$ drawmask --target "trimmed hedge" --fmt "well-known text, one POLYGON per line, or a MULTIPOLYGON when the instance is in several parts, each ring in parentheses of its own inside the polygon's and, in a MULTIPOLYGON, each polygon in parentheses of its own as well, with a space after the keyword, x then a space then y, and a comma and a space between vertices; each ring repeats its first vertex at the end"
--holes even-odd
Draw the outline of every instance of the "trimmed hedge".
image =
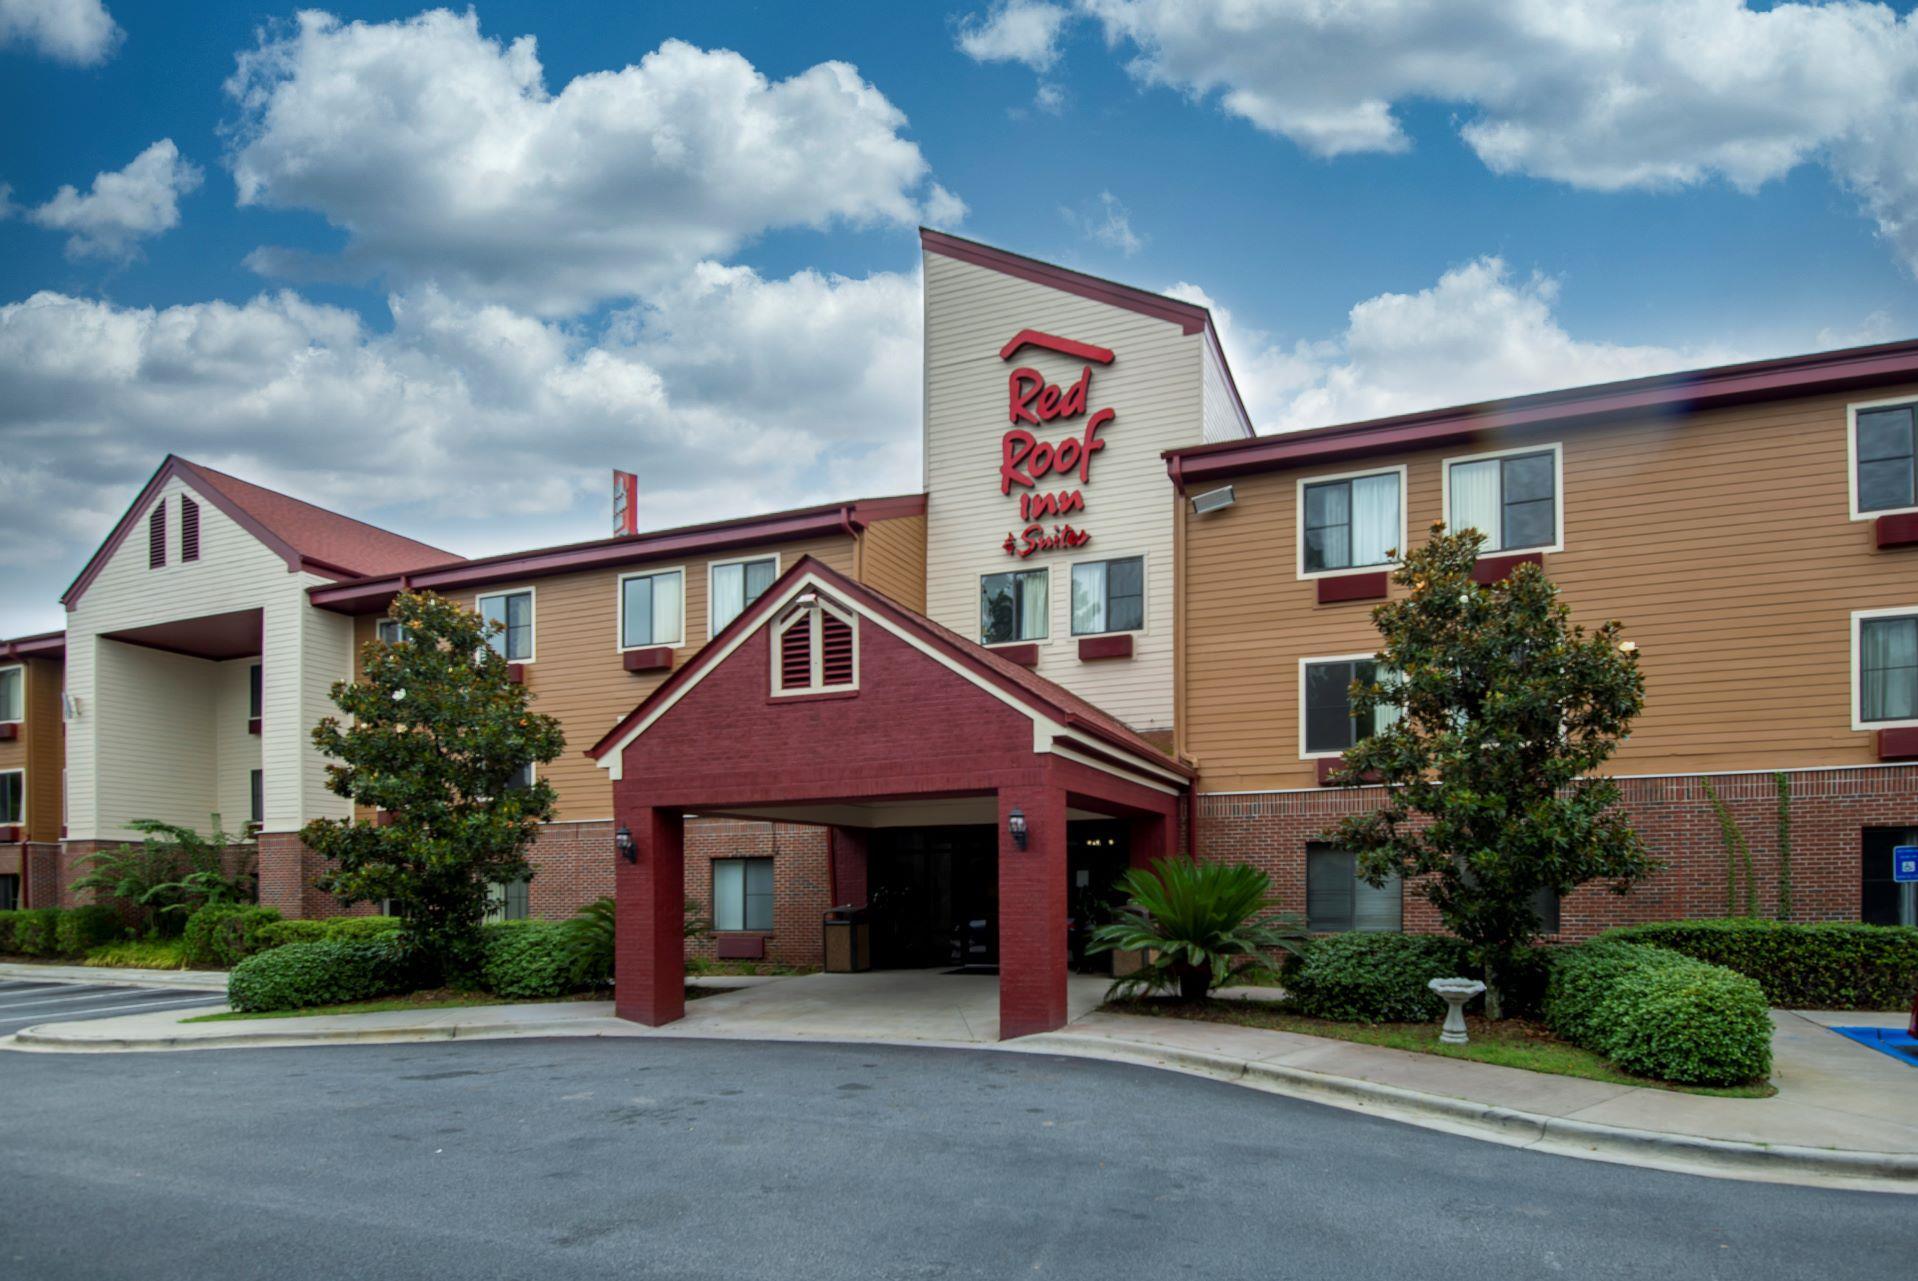
POLYGON ((1756 982, 1731 970, 1650 945, 1602 938, 1559 954, 1554 960, 1544 1006, 1545 1021, 1559 1036, 1609 1057, 1622 1071, 1681 1084, 1730 1085, 1764 1079, 1770 1072, 1772 1027, 1765 995, 1756 982))
POLYGON ((267 950, 239 962, 228 979, 228 1000, 234 1011, 262 1012, 315 1007, 370 999, 410 989, 412 976, 395 936, 293 943, 267 950))
POLYGON ((400 926, 400 918, 388 916, 279 920, 266 925, 259 931, 255 950, 259 951, 294 943, 316 942, 328 939, 376 937, 397 930, 400 926))
POLYGON ((38 957, 52 957, 58 955, 57 931, 61 911, 54 908, 21 910, 15 916, 11 950, 23 955, 38 957))
POLYGON ((1312 1017, 1355 1022, 1422 1022, 1443 1016, 1445 1003, 1427 988, 1428 980, 1472 973, 1466 947, 1456 939, 1446 936, 1351 932, 1314 940, 1303 957, 1287 965, 1283 981, 1299 1012, 1312 1017))
POLYGON ((1802 924, 1755 918, 1729 918, 1636 925, 1607 932, 1602 938, 1657 946, 1734 971, 1758 982, 1772 1006, 1802 1009, 1901 1011, 1908 1008, 1918 985, 1918 927, 1870 925, 1853 922, 1802 924))
POLYGON ((125 934, 125 926, 119 915, 110 908, 99 905, 86 905, 58 912, 55 928, 55 947, 59 955, 67 957, 82 957, 93 948, 120 938, 125 934))
POLYGON ((184 954, 188 968, 229 968, 261 949, 260 935, 265 928, 282 918, 278 910, 237 903, 223 903, 204 906, 188 918, 182 936, 184 954))
POLYGON ((492 923, 482 929, 481 981, 486 989, 498 996, 519 999, 563 996, 587 987, 586 964, 571 942, 571 933, 563 923, 532 920, 492 923))

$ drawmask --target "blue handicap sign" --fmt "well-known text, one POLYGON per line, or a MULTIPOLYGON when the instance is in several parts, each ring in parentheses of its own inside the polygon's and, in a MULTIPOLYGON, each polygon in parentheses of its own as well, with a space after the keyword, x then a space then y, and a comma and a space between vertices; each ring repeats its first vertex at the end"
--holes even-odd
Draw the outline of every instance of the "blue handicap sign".
POLYGON ((1918 846, 1898 846, 1893 849, 1893 881, 1899 883, 1918 882, 1918 846))

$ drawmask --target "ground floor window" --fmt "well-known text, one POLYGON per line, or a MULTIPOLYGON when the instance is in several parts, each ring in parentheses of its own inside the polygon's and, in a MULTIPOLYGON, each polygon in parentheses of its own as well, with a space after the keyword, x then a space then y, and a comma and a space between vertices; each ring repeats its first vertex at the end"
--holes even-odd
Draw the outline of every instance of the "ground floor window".
POLYGON ((747 931, 770 932, 773 927, 773 860, 769 858, 733 858, 714 860, 712 866, 712 895, 714 928, 720 931, 747 931))
POLYGON ((1307 905, 1308 929, 1314 932, 1395 932, 1402 929, 1402 896, 1399 878, 1395 875, 1377 888, 1359 878, 1354 853, 1328 844, 1314 843, 1307 845, 1307 905))
POLYGON ((17 874, 0 874, 0 911, 10 911, 18 909, 20 902, 21 877, 17 874))
POLYGON ((1861 921, 1871 924, 1898 925, 1918 925, 1918 883, 1897 883, 1893 878, 1893 851, 1900 846, 1918 846, 1918 827, 1908 828, 1865 828, 1862 835, 1861 898, 1861 921))
POLYGON ((25 807, 24 770, 0 772, 0 826, 16 826, 23 823, 25 807))
POLYGON ((529 882, 523 879, 511 882, 494 883, 489 886, 490 906, 487 919, 491 921, 528 919, 530 915, 529 904, 529 882))

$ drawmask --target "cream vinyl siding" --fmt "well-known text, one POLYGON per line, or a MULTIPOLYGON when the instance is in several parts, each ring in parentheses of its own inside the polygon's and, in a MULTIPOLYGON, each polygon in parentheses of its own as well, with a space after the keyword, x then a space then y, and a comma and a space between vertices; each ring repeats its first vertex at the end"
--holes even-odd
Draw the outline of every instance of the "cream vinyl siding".
POLYGON ((1174 498, 1160 451, 1205 439, 1205 337, 1183 334, 1179 325, 1083 298, 929 252, 925 255, 926 359, 925 465, 928 495, 926 600, 929 617, 969 638, 978 639, 981 576, 1016 569, 1051 569, 1050 622, 1038 670, 1139 729, 1168 728, 1173 718, 1173 578, 1171 564, 1174 498), (1117 415, 1100 433, 1105 448, 1094 456, 1088 484, 1073 475, 1047 477, 1033 493, 1081 489, 1086 509, 1042 523, 1069 523, 1094 535, 1083 548, 1039 552, 1021 561, 1001 550, 1007 534, 1021 529, 1018 494, 999 493, 1001 439, 1008 428, 1007 381, 1013 368, 1029 366, 1063 387, 1076 381, 1085 363, 1030 346, 1004 361, 999 349, 1026 327, 1114 350, 1114 364, 1094 367, 1087 415, 1027 429, 1046 442, 1081 434, 1090 415, 1110 406, 1117 415), (1069 567, 1074 561, 1136 556, 1147 558, 1145 628, 1135 633, 1133 658, 1081 664, 1070 625, 1069 567))
POLYGON ((1240 407, 1232 394, 1229 375, 1220 355, 1201 337, 1200 346, 1203 360, 1204 442, 1209 443, 1247 438, 1254 434, 1252 426, 1241 414, 1240 407))
POLYGON ((262 738, 247 732, 249 697, 248 673, 256 660, 241 658, 215 664, 215 735, 217 758, 215 786, 217 807, 227 831, 237 833, 251 815, 250 771, 262 768, 262 738))

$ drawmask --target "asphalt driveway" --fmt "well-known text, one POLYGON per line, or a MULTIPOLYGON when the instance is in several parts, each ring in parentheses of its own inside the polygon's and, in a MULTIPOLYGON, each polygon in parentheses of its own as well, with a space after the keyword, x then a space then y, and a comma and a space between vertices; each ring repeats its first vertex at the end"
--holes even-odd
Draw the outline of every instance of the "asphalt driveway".
POLYGON ((120 1055, 11 1054, 1 1057, 0 1170, 9 1205, 0 1219, 0 1274, 39 1279, 447 1277, 898 1278, 1395 1278, 1686 1277, 1686 1281, 1882 1277, 1908 1271, 1913 1198, 1711 1180, 1529 1153, 1127 1064, 958 1050, 678 1040, 489 1042, 120 1055))
POLYGON ((194 1006, 218 1007, 225 1003, 222 994, 176 988, 137 987, 44 980, 8 980, 0 980, 0 1037, 37 1024, 98 1018, 166 1009, 187 1009, 194 1006))

